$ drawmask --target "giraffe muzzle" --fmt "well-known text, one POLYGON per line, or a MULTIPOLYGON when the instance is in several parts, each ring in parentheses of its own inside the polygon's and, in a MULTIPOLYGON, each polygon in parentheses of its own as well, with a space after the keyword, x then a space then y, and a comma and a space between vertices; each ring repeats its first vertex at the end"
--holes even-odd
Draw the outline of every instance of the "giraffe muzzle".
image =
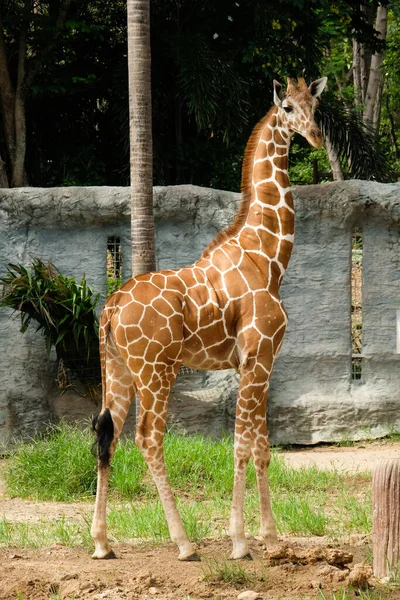
POLYGON ((309 142, 313 147, 317 148, 321 148, 323 144, 323 139, 322 134, 320 129, 316 127, 311 129, 308 136, 307 137, 309 142))

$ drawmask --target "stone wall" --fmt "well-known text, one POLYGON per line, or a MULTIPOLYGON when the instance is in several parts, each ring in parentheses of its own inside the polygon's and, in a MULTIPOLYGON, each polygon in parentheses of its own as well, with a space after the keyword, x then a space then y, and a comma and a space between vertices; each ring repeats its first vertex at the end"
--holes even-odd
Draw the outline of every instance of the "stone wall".
MULTIPOLYGON (((383 435, 393 430, 400 430, 400 367, 396 344, 396 311, 400 309, 400 185, 352 181, 295 188, 296 226, 295 249, 282 286, 282 293, 289 316, 289 327, 273 373, 269 404, 269 425, 272 441, 282 443, 308 443, 383 435), (360 382, 351 380, 351 235, 356 225, 363 229, 363 374, 360 382)), ((85 274, 90 285, 105 296, 106 282, 106 246, 108 236, 119 236, 122 244, 124 279, 130 275, 129 224, 129 190, 125 188, 65 188, 49 189, 26 188, 12 190, 0 189, 0 275, 9 262, 28 263, 35 256, 51 261, 65 274, 79 279, 85 274)), ((18 323, 7 309, 0 309, 0 443, 7 443, 15 436, 31 435, 55 416, 85 417, 98 411, 98 402, 82 398, 69 391, 61 397, 55 385, 55 361, 47 358, 42 337, 33 330, 21 335, 18 323)), ((232 221, 240 199, 238 194, 189 186, 154 188, 158 268, 180 267, 195 261, 211 237, 232 221)), ((217 435, 233 426, 237 377, 232 371, 181 374, 175 385, 170 402, 170 422, 180 429, 217 435)), ((132 409, 126 428, 128 433, 134 430, 135 415, 132 409)))

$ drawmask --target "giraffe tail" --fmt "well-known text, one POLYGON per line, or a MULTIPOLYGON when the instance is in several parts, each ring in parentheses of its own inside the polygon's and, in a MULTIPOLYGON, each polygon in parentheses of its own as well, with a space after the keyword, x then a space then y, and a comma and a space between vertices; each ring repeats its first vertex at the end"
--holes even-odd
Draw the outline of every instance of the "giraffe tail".
POLYGON ((114 438, 114 425, 111 413, 105 402, 106 390, 106 353, 111 324, 111 318, 114 312, 114 307, 112 303, 112 295, 107 301, 103 309, 100 320, 99 341, 99 348, 101 367, 102 383, 103 408, 100 414, 93 417, 92 422, 92 428, 96 435, 96 440, 93 445, 92 452, 98 456, 99 464, 102 468, 108 467, 110 460, 110 447, 114 438))
POLYGON ((95 449, 97 445, 97 454, 100 466, 104 468, 109 466, 110 458, 110 446, 114 438, 114 425, 110 411, 107 407, 103 412, 98 415, 93 417, 92 422, 92 427, 96 434, 96 440, 94 444, 95 449))

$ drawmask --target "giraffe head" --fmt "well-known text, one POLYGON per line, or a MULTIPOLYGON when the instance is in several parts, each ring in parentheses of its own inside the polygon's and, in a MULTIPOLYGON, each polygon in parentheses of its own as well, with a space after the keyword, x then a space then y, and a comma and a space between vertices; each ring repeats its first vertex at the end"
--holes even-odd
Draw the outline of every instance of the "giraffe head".
POLYGON ((316 148, 321 148, 323 144, 323 140, 321 132, 314 119, 314 113, 318 105, 318 99, 324 89, 327 82, 327 76, 312 82, 308 87, 303 77, 299 77, 296 84, 291 78, 287 78, 287 88, 286 92, 282 92, 282 87, 280 83, 274 80, 274 101, 276 105, 283 124, 287 126, 290 133, 297 132, 304 136, 311 145, 316 148))

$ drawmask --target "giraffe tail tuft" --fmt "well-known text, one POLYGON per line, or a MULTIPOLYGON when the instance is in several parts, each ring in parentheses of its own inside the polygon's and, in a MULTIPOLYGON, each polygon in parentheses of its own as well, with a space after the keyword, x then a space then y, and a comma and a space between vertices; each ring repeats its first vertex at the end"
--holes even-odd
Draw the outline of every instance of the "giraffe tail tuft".
POLYGON ((93 446, 94 450, 97 444, 97 454, 99 461, 101 467, 108 467, 110 459, 110 446, 114 438, 114 425, 110 411, 107 407, 103 412, 93 418, 92 423, 92 428, 96 433, 97 439, 93 446))

